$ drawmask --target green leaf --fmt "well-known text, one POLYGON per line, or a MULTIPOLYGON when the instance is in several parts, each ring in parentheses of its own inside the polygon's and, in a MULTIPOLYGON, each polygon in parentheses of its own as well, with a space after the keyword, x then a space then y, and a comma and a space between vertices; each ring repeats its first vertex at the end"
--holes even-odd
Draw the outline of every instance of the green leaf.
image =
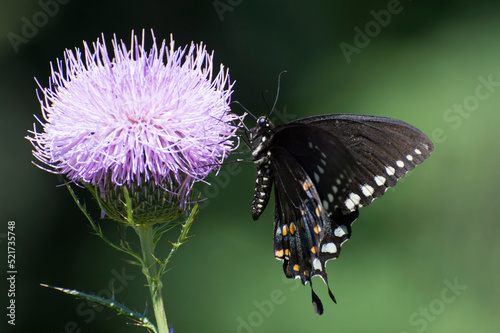
POLYGON ((51 286, 45 284, 41 284, 41 286, 54 289, 63 292, 67 294, 73 295, 79 298, 86 299, 98 303, 115 310, 120 314, 129 317, 134 321, 134 325, 140 326, 146 328, 152 332, 157 333, 157 329, 146 316, 139 313, 130 309, 124 305, 115 301, 114 297, 110 299, 103 298, 96 295, 86 293, 75 290, 51 286))

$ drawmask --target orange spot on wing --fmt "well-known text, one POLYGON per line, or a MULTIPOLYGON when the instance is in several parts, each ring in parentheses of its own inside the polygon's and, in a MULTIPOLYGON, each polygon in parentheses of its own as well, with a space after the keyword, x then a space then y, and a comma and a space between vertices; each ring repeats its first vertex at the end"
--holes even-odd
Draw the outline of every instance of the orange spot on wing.
POLYGON ((311 188, 311 184, 310 182, 306 180, 303 184, 303 188, 306 192, 307 191, 311 188))
POLYGON ((288 234, 288 230, 289 230, 287 225, 285 225, 283 226, 282 235, 285 236, 288 234))

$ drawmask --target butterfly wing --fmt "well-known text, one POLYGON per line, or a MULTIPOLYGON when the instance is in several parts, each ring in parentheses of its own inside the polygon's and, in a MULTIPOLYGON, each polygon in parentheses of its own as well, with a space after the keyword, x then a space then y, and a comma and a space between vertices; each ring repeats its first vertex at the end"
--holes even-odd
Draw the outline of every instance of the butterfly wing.
MULTIPOLYGON (((285 275, 289 278, 300 278, 303 284, 311 282, 312 300, 315 311, 320 314, 324 311, 321 302, 312 289, 311 277, 320 275, 328 286, 325 262, 339 256, 341 244, 349 238, 351 231, 351 225, 358 215, 357 211, 349 213, 338 209, 348 184, 354 173, 355 160, 340 141, 328 131, 304 124, 284 127, 278 130, 274 135, 271 143, 272 169, 275 186, 274 253, 276 258, 282 260, 285 275), (314 168, 309 168, 313 163, 317 163, 314 168)), ((333 295, 328 287, 330 297, 335 301, 333 295)))
MULTIPOLYGON (((271 163, 274 177, 275 193, 274 253, 276 258, 282 260, 285 275, 290 278, 300 278, 303 284, 310 282, 313 276, 318 275, 322 277, 328 287, 330 297, 335 301, 329 287, 325 267, 326 261, 337 258, 340 253, 340 247, 351 236, 351 225, 358 216, 358 208, 368 205, 373 199, 383 195, 388 188, 395 185, 398 179, 428 158, 433 149, 433 144, 422 132, 410 125, 398 120, 381 117, 340 114, 305 118, 276 128, 270 145, 272 158, 271 163)), ((312 290, 313 305, 318 315, 323 312, 322 303, 312 290)))
POLYGON ((376 198, 384 194, 387 189, 395 185, 398 179, 402 177, 409 171, 429 157, 433 150, 433 144, 426 135, 416 128, 402 121, 385 117, 345 114, 334 114, 305 118, 295 121, 289 124, 306 124, 324 129, 333 134, 345 145, 356 161, 354 177, 350 183, 347 195, 342 202, 342 208, 349 211, 353 211, 369 204, 376 198))
MULTIPOLYGON (((253 207, 255 220, 269 199, 270 181, 275 187, 274 253, 276 258, 282 260, 285 275, 290 278, 300 278, 303 284, 310 282, 313 276, 318 275, 328 284, 325 266, 326 262, 339 256, 341 245, 351 236, 351 225, 358 215, 358 208, 368 205, 375 198, 380 196, 401 177, 428 157, 434 148, 432 142, 419 130, 401 121, 388 118, 369 116, 339 114, 305 118, 274 128, 265 117, 259 118, 255 138, 261 139, 252 152, 257 168, 257 179, 253 207)), ((322 303, 312 290, 312 299, 315 310, 320 315, 323 311, 322 303)), ((329 287, 330 298, 335 301, 329 287)))

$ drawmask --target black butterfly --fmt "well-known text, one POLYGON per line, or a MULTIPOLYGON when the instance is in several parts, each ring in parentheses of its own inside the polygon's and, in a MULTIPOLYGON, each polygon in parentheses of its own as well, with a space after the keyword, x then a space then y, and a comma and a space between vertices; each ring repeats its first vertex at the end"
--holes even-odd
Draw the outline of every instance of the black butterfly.
POLYGON ((327 286, 331 300, 335 299, 329 287, 325 268, 326 262, 339 256, 341 246, 351 235, 351 225, 358 216, 358 209, 371 203, 373 199, 382 196, 388 188, 394 186, 399 178, 429 157, 433 149, 433 143, 418 129, 402 121, 383 117, 347 114, 334 114, 305 118, 275 127, 265 115, 257 119, 257 126, 249 131, 253 160, 257 169, 255 191, 252 203, 252 218, 257 220, 269 202, 273 184, 275 189, 274 241, 273 248, 275 257, 283 262, 284 274, 289 278, 300 278, 303 284, 310 283, 313 307, 320 316, 323 312, 323 305, 312 289, 312 276, 320 275, 327 286))

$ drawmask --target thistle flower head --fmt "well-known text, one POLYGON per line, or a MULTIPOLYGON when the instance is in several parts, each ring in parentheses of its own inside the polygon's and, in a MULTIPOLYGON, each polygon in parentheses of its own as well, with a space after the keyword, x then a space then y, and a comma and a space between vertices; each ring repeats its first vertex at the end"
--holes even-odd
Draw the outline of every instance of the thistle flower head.
POLYGON ((101 188, 114 184, 118 186, 140 185, 151 182, 172 191, 180 191, 185 203, 186 197, 194 182, 202 180, 221 163, 236 146, 232 139, 237 128, 232 122, 241 119, 230 112, 229 105, 232 87, 227 70, 221 65, 218 72, 214 71, 213 54, 208 54, 203 43, 175 49, 173 38, 168 47, 165 41, 158 47, 153 33, 153 47, 148 52, 144 46, 144 33, 140 44, 133 32, 130 49, 115 37, 112 41, 113 51, 112 58, 108 53, 104 38, 93 43, 92 50, 85 41, 83 52, 78 49, 65 51, 63 60, 58 60, 52 69, 48 87, 40 87, 43 95, 39 97, 43 114, 42 131, 38 131, 36 124, 29 138, 34 147, 33 155, 45 165, 44 170, 64 175, 71 181, 85 185, 96 185, 101 188))

